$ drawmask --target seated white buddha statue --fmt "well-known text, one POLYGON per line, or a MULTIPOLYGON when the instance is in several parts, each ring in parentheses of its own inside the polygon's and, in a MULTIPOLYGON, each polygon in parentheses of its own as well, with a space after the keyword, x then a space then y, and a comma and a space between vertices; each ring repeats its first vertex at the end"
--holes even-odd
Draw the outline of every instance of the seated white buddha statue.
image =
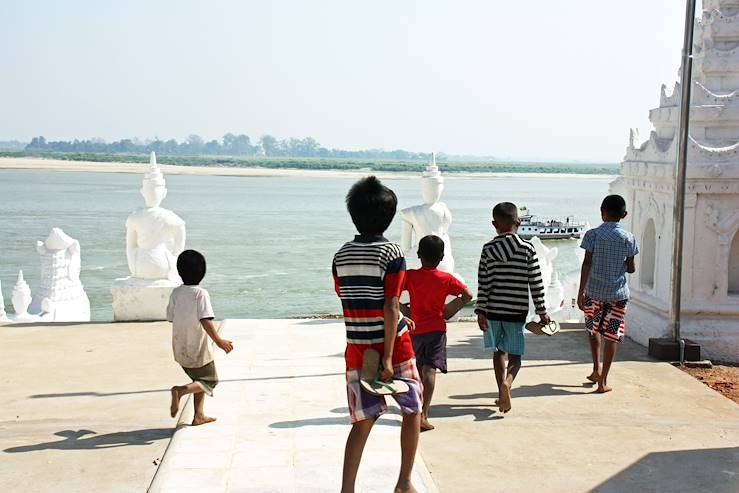
POLYGON ((145 174, 140 192, 145 200, 146 206, 135 211, 127 219, 126 249, 128 265, 132 277, 140 279, 166 279, 180 284, 180 280, 176 268, 176 257, 184 250, 186 233, 185 222, 173 212, 160 206, 167 193, 164 177, 157 165, 154 152, 152 151, 148 170, 145 174))
POLYGON ((454 273, 455 265, 448 232, 452 222, 452 213, 446 204, 439 201, 444 187, 444 180, 436 164, 435 153, 432 153, 431 162, 422 174, 422 192, 424 203, 401 210, 400 215, 402 221, 401 244, 409 269, 421 267, 417 254, 418 243, 422 237, 429 235, 436 235, 444 241, 444 257, 438 267, 439 270, 450 273, 454 273))

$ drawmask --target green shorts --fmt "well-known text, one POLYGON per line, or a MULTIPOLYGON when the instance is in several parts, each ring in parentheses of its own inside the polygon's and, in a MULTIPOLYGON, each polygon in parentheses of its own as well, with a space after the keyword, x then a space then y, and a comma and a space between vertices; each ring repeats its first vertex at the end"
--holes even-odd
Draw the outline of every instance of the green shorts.
POLYGON ((488 320, 488 327, 484 334, 484 347, 514 355, 522 356, 525 350, 524 327, 524 323, 520 322, 511 322, 492 320, 488 320))
POLYGON ((201 368, 188 368, 182 367, 185 373, 191 378, 193 382, 198 384, 204 392, 211 396, 213 395, 213 391, 218 383, 218 377, 214 361, 212 361, 201 368))

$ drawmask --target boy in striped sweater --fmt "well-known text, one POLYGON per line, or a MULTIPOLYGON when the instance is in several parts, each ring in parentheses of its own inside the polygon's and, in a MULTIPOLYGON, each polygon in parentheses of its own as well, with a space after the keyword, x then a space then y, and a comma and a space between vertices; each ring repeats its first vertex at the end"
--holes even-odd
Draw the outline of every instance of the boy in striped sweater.
POLYGON ((483 246, 478 271, 478 295, 476 311, 480 330, 484 332, 484 344, 494 351, 494 370, 499 392, 498 406, 504 414, 511 409, 511 390, 513 382, 521 366, 521 358, 524 353, 525 344, 523 331, 529 308, 529 293, 533 300, 536 311, 543 324, 550 321, 545 308, 545 290, 535 249, 531 243, 520 238, 517 233, 520 222, 517 206, 508 202, 501 202, 492 209, 493 221, 497 236, 483 246))

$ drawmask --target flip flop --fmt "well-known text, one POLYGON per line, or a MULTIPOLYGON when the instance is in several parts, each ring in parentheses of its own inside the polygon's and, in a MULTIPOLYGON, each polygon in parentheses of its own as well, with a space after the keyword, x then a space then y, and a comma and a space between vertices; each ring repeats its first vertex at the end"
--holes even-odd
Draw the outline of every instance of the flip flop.
POLYGON ((360 374, 360 383, 362 388, 367 392, 374 395, 392 395, 406 392, 410 389, 406 382, 394 379, 384 383, 380 378, 380 353, 373 349, 369 349, 364 352, 363 361, 363 365, 360 374))
POLYGON ((551 321, 547 324, 543 324, 540 322, 534 321, 526 323, 525 327, 527 330, 537 335, 541 335, 552 336, 560 331, 560 327, 559 323, 555 321, 551 321))

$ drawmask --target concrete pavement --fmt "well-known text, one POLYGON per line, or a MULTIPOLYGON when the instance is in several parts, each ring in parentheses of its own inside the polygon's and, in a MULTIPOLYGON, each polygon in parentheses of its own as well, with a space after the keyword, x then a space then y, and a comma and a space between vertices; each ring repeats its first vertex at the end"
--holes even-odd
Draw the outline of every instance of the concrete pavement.
MULTIPOLYGON (((221 382, 216 389, 214 398, 206 400, 206 414, 217 417, 218 422, 198 427, 183 426, 177 431, 149 491, 153 493, 224 492, 337 492, 340 488, 344 444, 350 428, 346 403, 343 350, 345 342, 343 322, 312 320, 228 320, 222 330, 222 336, 233 341, 235 348, 229 356, 218 350, 216 362, 221 382)), ((391 492, 398 475, 400 457, 399 434, 399 416, 389 414, 378 420, 368 441, 358 479, 358 492, 391 492)), ((420 458, 414 473, 414 484, 420 493, 432 493, 436 491, 420 458)), ((187 422, 192 410, 188 403, 183 421, 187 422)))
MULTIPOLYGON (((156 469, 155 462, 170 444, 150 490, 155 492, 220 491, 338 491, 343 446, 349 428, 345 401, 343 364, 344 330, 341 321, 299 320, 228 321, 224 333, 235 340, 236 350, 230 355, 217 355, 221 381, 214 398, 206 400, 207 411, 220 419, 217 423, 195 428, 182 426, 169 443, 174 421, 167 415, 170 385, 187 380, 171 357, 169 324, 99 324, 40 326, 1 326, 0 377, 6 391, 0 411, 0 491, 62 491, 133 492, 146 490, 156 469)), ((739 406, 677 369, 645 358, 646 350, 628 341, 621 348, 610 380, 615 392, 594 396, 583 378, 590 371, 589 352, 582 330, 566 330, 552 338, 527 336, 527 356, 513 392, 513 410, 503 418, 492 405, 496 395, 489 352, 483 351, 478 330, 472 323, 449 324, 449 375, 439 375, 430 417, 437 430, 421 434, 420 461, 414 480, 420 491, 465 492, 682 492, 705 491, 728 493, 739 492, 739 406)), ((388 414, 378 422, 366 450, 358 492, 390 491, 398 473, 398 415, 388 414)))
POLYGON ((593 386, 584 382, 592 367, 588 345, 583 330, 566 330, 551 338, 527 334, 527 356, 513 388, 513 410, 503 416, 492 406, 497 394, 489 351, 482 349, 478 328, 471 324, 451 324, 449 331, 449 374, 439 376, 429 420, 438 428, 421 436, 421 453, 441 492, 476 492, 480 491, 573 493, 582 492, 690 492, 739 493, 739 406, 671 365, 649 360, 643 347, 627 340, 621 347, 608 382, 615 390, 607 394, 593 394, 593 386))
MULTIPOLYGON (((596 396, 584 378, 590 371, 589 354, 583 330, 566 330, 552 338, 527 335, 528 355, 513 391, 514 410, 502 417, 492 403, 496 395, 489 353, 481 348, 480 334, 473 323, 450 324, 449 340, 450 374, 439 376, 430 418, 438 429, 421 434, 422 461, 416 471, 415 485, 422 491, 463 492, 621 492, 706 491, 732 493, 739 491, 739 406, 669 365, 648 360, 645 349, 628 341, 622 346, 610 380, 615 392, 596 396)), ((197 428, 183 427, 175 436, 150 491, 157 493, 197 491, 229 492, 338 491, 341 472, 342 450, 348 429, 343 377, 343 326, 341 322, 298 320, 229 321, 224 333, 236 343, 234 354, 217 358, 223 380, 216 397, 207 401, 207 410, 220 418, 218 423, 197 428)), ((392 491, 399 460, 397 415, 381 418, 368 444, 358 486, 359 492, 392 491)))
POLYGON ((0 410, 0 492, 69 492, 124 493, 145 491, 157 468, 155 462, 162 456, 172 434, 174 420, 169 417, 167 406, 170 386, 187 378, 172 359, 170 324, 164 323, 125 324, 0 325, 0 381, 4 390, 0 410))

